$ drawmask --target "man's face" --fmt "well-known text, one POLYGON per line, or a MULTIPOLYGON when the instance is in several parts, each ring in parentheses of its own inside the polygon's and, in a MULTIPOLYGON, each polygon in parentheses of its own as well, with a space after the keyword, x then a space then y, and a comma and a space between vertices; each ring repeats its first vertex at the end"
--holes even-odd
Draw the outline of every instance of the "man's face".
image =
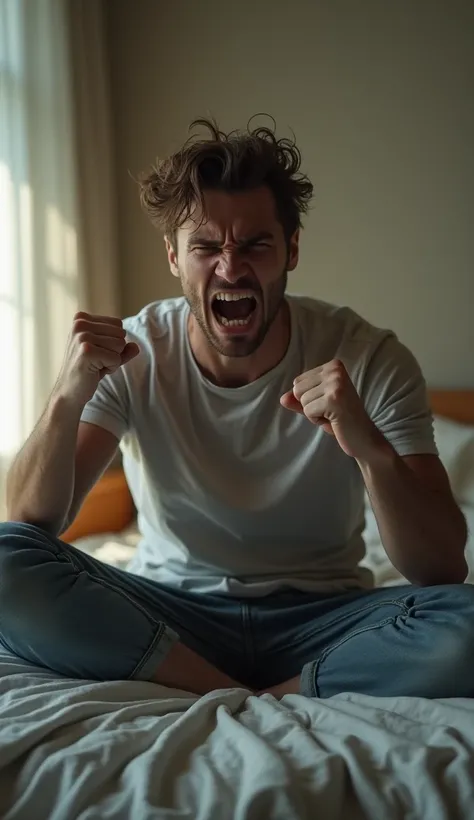
POLYGON ((211 190, 204 193, 206 220, 201 224, 201 214, 197 213, 177 232, 177 249, 173 249, 167 239, 168 256, 172 272, 181 279, 183 291, 194 317, 207 341, 219 354, 230 357, 251 355, 262 343, 283 302, 287 279, 287 271, 296 267, 298 252, 298 234, 297 230, 287 246, 282 226, 278 220, 273 195, 268 188, 263 186, 255 190, 233 193, 211 190))

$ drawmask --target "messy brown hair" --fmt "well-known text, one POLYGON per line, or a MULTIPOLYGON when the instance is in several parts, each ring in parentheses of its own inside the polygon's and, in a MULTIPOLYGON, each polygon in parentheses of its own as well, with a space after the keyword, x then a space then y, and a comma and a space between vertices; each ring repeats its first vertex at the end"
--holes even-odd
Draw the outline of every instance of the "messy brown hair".
POLYGON ((294 141, 284 138, 277 139, 270 128, 260 126, 250 130, 250 121, 245 132, 237 131, 226 133, 220 130, 214 120, 198 119, 191 124, 190 130, 200 126, 209 132, 207 138, 190 137, 179 151, 164 159, 157 160, 150 172, 143 175, 139 181, 141 203, 154 224, 161 228, 172 244, 176 248, 176 230, 199 208, 205 217, 203 191, 213 189, 234 192, 256 188, 265 185, 273 192, 279 220, 282 225, 287 241, 301 224, 301 215, 307 212, 313 191, 313 186, 308 177, 300 172, 301 155, 294 141))

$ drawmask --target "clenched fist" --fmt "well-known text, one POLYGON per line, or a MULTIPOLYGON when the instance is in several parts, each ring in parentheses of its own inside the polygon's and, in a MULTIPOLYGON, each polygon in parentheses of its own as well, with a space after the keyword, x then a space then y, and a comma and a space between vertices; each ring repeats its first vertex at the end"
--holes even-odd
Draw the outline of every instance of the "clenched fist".
POLYGON ((326 432, 335 436, 338 443, 346 454, 357 459, 363 459, 373 452, 375 446, 379 446, 383 437, 368 415, 343 363, 338 360, 333 360, 328 363, 300 375, 294 381, 293 389, 282 396, 280 401, 283 407, 304 415, 313 423, 321 426, 326 432))
POLYGON ((138 344, 126 342, 124 328, 120 319, 109 317, 92 315, 84 312, 80 312, 75 315, 71 332, 67 343, 65 355, 57 386, 61 393, 81 405, 85 405, 93 396, 102 377, 115 371, 139 354, 138 344))

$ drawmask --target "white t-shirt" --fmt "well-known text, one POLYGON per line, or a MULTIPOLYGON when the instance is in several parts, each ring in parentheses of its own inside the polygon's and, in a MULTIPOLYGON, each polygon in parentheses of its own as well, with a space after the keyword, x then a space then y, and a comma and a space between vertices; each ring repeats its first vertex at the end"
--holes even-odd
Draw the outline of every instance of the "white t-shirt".
POLYGON ((287 296, 291 318, 291 340, 282 362, 255 381, 239 388, 220 388, 205 378, 197 365, 190 348, 187 330, 188 305, 184 297, 155 302, 124 322, 128 339, 139 343, 141 354, 114 374, 104 378, 83 413, 82 420, 104 427, 120 439, 125 472, 137 510, 142 540, 128 570, 172 586, 203 593, 219 593, 237 596, 262 596, 284 586, 327 593, 372 586, 371 572, 358 566, 365 553, 362 535, 364 524, 364 487, 358 464, 340 449, 335 439, 302 416, 282 408, 278 399, 292 387, 294 377, 334 358, 342 360, 371 418, 400 455, 436 452, 424 380, 416 360, 392 332, 375 328, 347 307, 337 307, 310 298, 287 296))

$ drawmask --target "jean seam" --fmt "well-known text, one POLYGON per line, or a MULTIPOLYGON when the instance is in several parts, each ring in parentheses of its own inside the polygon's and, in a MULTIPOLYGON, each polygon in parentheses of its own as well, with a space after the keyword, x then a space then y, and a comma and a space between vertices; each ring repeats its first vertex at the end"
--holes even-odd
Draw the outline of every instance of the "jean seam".
MULTIPOLYGON (((104 587, 120 595, 122 599, 126 600, 138 611, 145 617, 152 629, 158 629, 144 655, 135 666, 129 678, 134 678, 146 664, 164 636, 168 637, 170 642, 182 639, 179 630, 183 630, 188 634, 189 628, 178 619, 174 613, 175 628, 167 623, 166 618, 158 620, 153 617, 140 602, 129 596, 127 592, 107 579, 92 574, 85 568, 75 560, 74 554, 59 548, 57 552, 53 552, 54 557, 58 560, 67 560, 74 568, 78 574, 85 573, 92 581, 100 584, 104 587)), ((62 542, 67 547, 71 546, 65 542, 62 542)), ((250 650, 251 652, 251 642, 248 640, 250 650)))
POLYGON ((247 602, 241 602, 241 614, 243 630, 246 663, 249 664, 253 672, 255 665, 255 655, 252 638, 250 606, 247 602))
MULTIPOLYGON (((158 621, 150 615, 144 607, 138 602, 132 598, 122 589, 111 582, 98 576, 92 575, 83 567, 74 560, 74 555, 65 550, 58 549, 58 551, 53 553, 56 560, 62 560, 64 557, 71 564, 78 575, 84 573, 93 581, 115 592, 125 599, 135 608, 143 614, 149 622, 151 626, 156 627, 162 624, 165 629, 166 625, 163 621, 158 621)), ((62 542, 68 547, 71 545, 62 542)))
MULTIPOLYGON (((79 572, 86 571, 80 564, 76 562, 74 554, 69 554, 68 550, 59 551, 55 554, 56 560, 63 560, 65 557, 69 562, 73 566, 75 570, 79 572)), ((70 545, 65 543, 65 546, 70 547, 70 545)))
MULTIPOLYGON (((74 555, 65 550, 59 550, 55 557, 60 561, 64 556, 74 568, 78 574, 84 573, 94 582, 98 583, 107 588, 117 593, 145 616, 152 626, 156 627, 161 624, 166 625, 163 621, 158 621, 150 615, 144 607, 140 603, 129 596, 120 586, 116 586, 114 583, 99 576, 92 575, 88 570, 76 562, 74 555)), ((71 546, 64 542, 66 547, 71 546)))
MULTIPOLYGON (((353 618, 354 612, 349 615, 341 615, 329 621, 325 621, 323 625, 317 626, 309 633, 306 632, 304 636, 296 637, 293 643, 296 645, 305 640, 311 635, 324 631, 328 628, 348 618, 353 618)), ((396 605, 402 608, 405 614, 408 614, 408 609, 402 599, 389 599, 385 601, 376 602, 361 608, 356 612, 360 613, 365 612, 389 605, 396 605)))
POLYGON ((357 636, 366 632, 381 628, 387 625, 395 622, 398 616, 391 616, 376 624, 370 625, 353 631, 336 643, 327 648, 318 659, 315 663, 314 674, 314 689, 316 693, 316 697, 321 697, 318 677, 322 663, 324 663, 330 654, 349 640, 357 636))
POLYGON ((138 673, 145 665, 159 643, 166 629, 164 622, 159 622, 157 630, 147 650, 140 660, 135 666, 130 675, 128 679, 134 679, 138 673))
MULTIPOLYGON (((147 619, 151 625, 155 627, 161 624, 166 625, 163 621, 158 621, 150 615, 144 607, 138 602, 132 598, 122 589, 111 582, 102 578, 88 575, 92 580, 117 593, 123 598, 127 600, 131 605, 142 613, 147 619)), ((87 570, 81 568, 80 572, 83 572, 87 574, 87 570)))
MULTIPOLYGON (((158 621, 152 616, 147 611, 142 605, 127 594, 123 589, 106 579, 93 575, 86 569, 74 560, 74 556, 70 554, 67 550, 58 549, 57 552, 51 549, 50 553, 57 561, 66 561, 72 566, 76 573, 75 580, 84 572, 91 580, 112 591, 118 594, 121 598, 126 600, 145 617, 154 632, 152 639, 148 647, 133 668, 131 672, 126 679, 134 679, 140 671, 146 664, 157 648, 164 635, 168 634, 168 639, 172 643, 174 638, 179 640, 179 635, 163 621, 158 621)), ((2 636, 0 643, 9 651, 16 654, 10 646, 4 641, 2 636)))

